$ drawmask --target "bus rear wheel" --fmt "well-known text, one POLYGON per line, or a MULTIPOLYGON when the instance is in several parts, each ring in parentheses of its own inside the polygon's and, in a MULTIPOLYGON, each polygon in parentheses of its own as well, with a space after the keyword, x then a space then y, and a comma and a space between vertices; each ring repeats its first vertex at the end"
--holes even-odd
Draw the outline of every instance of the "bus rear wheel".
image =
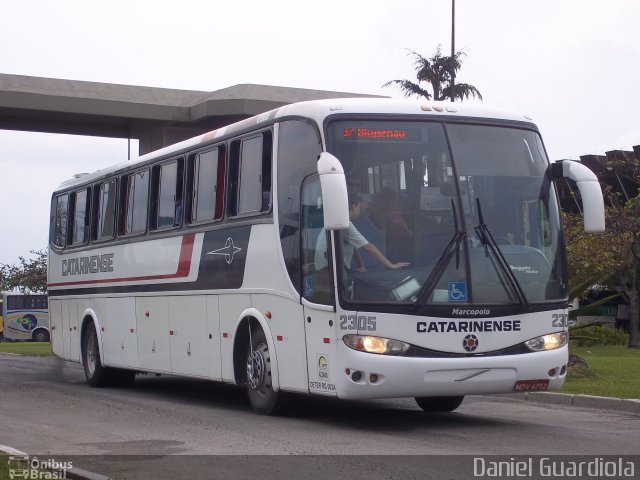
POLYGON ((246 365, 247 381, 247 390, 249 401, 253 410, 258 413, 266 415, 275 415, 283 413, 286 407, 286 398, 284 392, 273 390, 271 356, 264 332, 261 328, 253 330, 251 337, 251 347, 248 352, 246 365))
POLYGON ((132 370, 104 367, 101 362, 97 334, 94 326, 92 324, 87 327, 83 337, 83 346, 82 351, 85 376, 88 384, 93 387, 105 387, 109 386, 120 387, 127 387, 132 385, 135 379, 136 372, 132 370))
POLYGON ((426 412, 451 412, 457 409, 461 404, 465 396, 448 396, 446 397, 415 397, 415 401, 422 410, 426 412))
POLYGON ((83 346, 82 351, 85 376, 88 384, 94 387, 106 386, 107 382, 108 373, 106 368, 101 364, 97 335, 94 327, 92 324, 87 327, 83 337, 83 346))
POLYGON ((45 330, 37 330, 33 333, 32 338, 33 342, 48 342, 49 340, 49 333, 45 330))

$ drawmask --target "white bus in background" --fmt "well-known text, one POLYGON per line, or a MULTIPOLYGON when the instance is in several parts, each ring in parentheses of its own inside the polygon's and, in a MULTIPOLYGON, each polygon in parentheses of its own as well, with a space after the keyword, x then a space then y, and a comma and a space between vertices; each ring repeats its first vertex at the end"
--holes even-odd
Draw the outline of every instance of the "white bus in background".
POLYGON ((95 386, 132 382, 136 372, 167 373, 244 385, 253 409, 264 414, 279 412, 295 392, 351 399, 413 397, 426 411, 453 411, 467 395, 561 388, 567 365, 567 278, 566 257, 554 180, 562 176, 576 180, 583 198, 586 230, 604 229, 603 198, 595 176, 578 162, 549 163, 537 127, 526 117, 476 106, 386 99, 338 99, 285 106, 124 163, 64 182, 52 196, 49 263, 49 296, 54 354, 83 363, 88 383, 95 386), (349 243, 354 227, 379 251, 378 259, 349 243))
POLYGON ((50 337, 47 295, 39 294, 33 294, 11 293, 6 292, 2 294, 3 317, 4 325, 4 339, 9 341, 30 340, 38 342, 48 342, 50 337))

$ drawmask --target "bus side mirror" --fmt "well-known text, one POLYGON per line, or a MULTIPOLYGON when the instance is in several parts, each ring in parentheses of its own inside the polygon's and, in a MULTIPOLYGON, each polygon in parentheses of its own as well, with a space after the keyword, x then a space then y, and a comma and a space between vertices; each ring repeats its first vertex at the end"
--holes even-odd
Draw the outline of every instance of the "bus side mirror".
POLYGON ((343 168, 339 160, 334 156, 326 152, 320 154, 317 164, 317 169, 320 179, 323 203, 324 227, 327 230, 334 230, 345 229, 349 227, 349 211, 346 181, 343 168))
POLYGON ((582 201, 583 206, 584 224, 584 231, 592 233, 604 232, 605 228, 605 218, 603 197, 601 188, 596 175, 587 167, 581 163, 574 161, 563 160, 552 164, 552 175, 554 179, 559 178, 568 178, 574 180, 578 187, 582 201))

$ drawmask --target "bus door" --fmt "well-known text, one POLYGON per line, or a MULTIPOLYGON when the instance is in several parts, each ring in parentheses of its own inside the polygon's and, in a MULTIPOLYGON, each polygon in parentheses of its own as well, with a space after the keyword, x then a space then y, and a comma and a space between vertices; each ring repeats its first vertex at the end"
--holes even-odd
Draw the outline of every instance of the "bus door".
POLYGON ((313 175, 304 182, 302 193, 302 240, 301 252, 302 270, 302 299, 306 337, 309 392, 327 395, 336 395, 335 380, 337 373, 336 318, 333 288, 330 250, 327 246, 331 236, 324 228, 322 197, 319 178, 313 175))

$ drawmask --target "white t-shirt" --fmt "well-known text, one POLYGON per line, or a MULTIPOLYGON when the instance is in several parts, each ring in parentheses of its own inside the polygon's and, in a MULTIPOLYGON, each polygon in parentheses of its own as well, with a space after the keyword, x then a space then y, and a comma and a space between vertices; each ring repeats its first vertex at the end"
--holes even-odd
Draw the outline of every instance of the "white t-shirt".
MULTIPOLYGON (((350 221, 348 229, 342 232, 343 244, 343 258, 345 267, 349 268, 355 250, 361 248, 369 243, 360 233, 350 221)), ((322 229, 317 241, 315 253, 315 267, 317 271, 327 267, 327 251, 325 230, 322 229)))

